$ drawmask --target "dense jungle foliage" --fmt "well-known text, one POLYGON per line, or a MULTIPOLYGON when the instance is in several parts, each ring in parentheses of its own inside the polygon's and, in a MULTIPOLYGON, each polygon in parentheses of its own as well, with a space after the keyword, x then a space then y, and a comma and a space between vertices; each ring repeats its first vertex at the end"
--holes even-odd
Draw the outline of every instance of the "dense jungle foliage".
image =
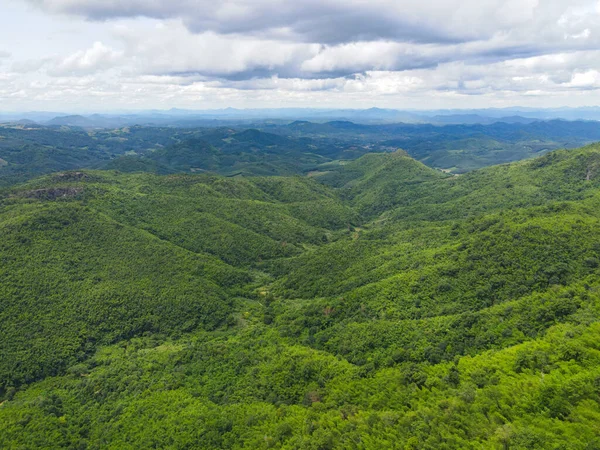
MULTIPOLYGON (((222 167, 225 156, 205 138, 200 142, 185 140, 152 152, 153 165, 170 170, 66 170, 3 188, 0 202, 0 449, 270 448, 305 449, 598 449, 600 440, 600 145, 550 152, 538 158, 489 167, 458 176, 430 168, 403 151, 371 153, 345 163, 330 155, 310 177, 285 170, 228 177, 211 173, 188 173, 191 166, 222 167)), ((228 142, 233 148, 249 138, 269 149, 288 146, 285 137, 248 131, 228 142)))

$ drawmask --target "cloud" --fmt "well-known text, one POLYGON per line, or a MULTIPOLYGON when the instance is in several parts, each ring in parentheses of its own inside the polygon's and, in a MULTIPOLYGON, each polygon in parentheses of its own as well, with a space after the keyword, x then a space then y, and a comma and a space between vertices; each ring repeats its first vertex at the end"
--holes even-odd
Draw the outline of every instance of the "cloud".
POLYGON ((6 98, 28 91, 33 99, 75 102, 77 97, 121 104, 141 105, 151 102, 184 106, 214 104, 221 106, 236 105, 325 104, 363 107, 367 101, 396 107, 426 105, 482 102, 497 105, 517 99, 536 99, 530 101, 600 101, 600 2, 596 0, 435 0, 424 2, 404 0, 125 0, 28 0, 38 5, 38 14, 62 24, 76 23, 81 33, 102 31, 102 36, 88 35, 81 45, 47 46, 46 52, 10 59, 4 65, 10 73, 0 84, 6 98))
POLYGON ((571 80, 565 85, 572 87, 580 89, 596 89, 600 88, 600 70, 588 70, 584 72, 578 72, 574 73, 571 80))
POLYGON ((0 59, 7 58, 11 56, 11 53, 7 51, 0 50, 0 59))
POLYGON ((58 61, 49 69, 49 74, 57 76, 70 74, 81 75, 90 74, 96 72, 112 68, 122 60, 123 53, 108 47, 101 42, 95 42, 92 47, 72 54, 63 59, 58 61))
POLYGON ((301 66, 302 70, 308 73, 329 73, 346 74, 362 72, 369 70, 406 70, 427 67, 432 67, 447 59, 449 55, 439 46, 407 44, 385 41, 377 41, 373 42, 359 42, 322 48, 313 58, 304 61, 301 66))
POLYGON ((205 76, 238 80, 257 78, 333 78, 378 70, 400 71, 434 67, 452 61, 485 64, 517 58, 592 49, 600 47, 600 17, 597 2, 586 0, 442 0, 431 2, 415 2, 411 0, 239 0, 212 1, 202 0, 31 0, 46 11, 76 15, 95 21, 137 17, 154 18, 140 23, 156 25, 152 28, 128 24, 117 33, 124 42, 126 58, 135 59, 136 69, 152 74, 205 76))
POLYGON ((101 42, 95 42, 90 48, 78 51, 63 57, 55 55, 34 59, 26 59, 14 61, 10 66, 10 71, 17 74, 42 73, 57 77, 68 76, 84 76, 95 73, 104 71, 119 66, 123 61, 123 52, 115 50, 105 45, 101 42))
POLYGON ((125 2, 118 0, 30 0, 47 11, 79 15, 91 20, 103 20, 126 17, 147 17, 159 19, 182 19, 191 31, 199 33, 209 31, 221 34, 247 34, 267 36, 272 38, 329 44, 336 44, 357 41, 385 40, 423 42, 457 42, 490 38, 497 31, 525 25, 537 14, 538 0, 440 0, 429 2, 417 2, 410 0, 228 0, 221 1, 205 0, 130 0, 125 2))
POLYGON ((278 41, 251 37, 222 36, 211 32, 193 34, 183 26, 180 21, 165 21, 148 28, 136 29, 129 27, 116 27, 115 36, 123 43, 124 55, 138 71, 148 74, 184 75, 241 79, 270 76, 276 73, 286 76, 295 72, 302 62, 316 54, 320 50, 320 45, 278 41))

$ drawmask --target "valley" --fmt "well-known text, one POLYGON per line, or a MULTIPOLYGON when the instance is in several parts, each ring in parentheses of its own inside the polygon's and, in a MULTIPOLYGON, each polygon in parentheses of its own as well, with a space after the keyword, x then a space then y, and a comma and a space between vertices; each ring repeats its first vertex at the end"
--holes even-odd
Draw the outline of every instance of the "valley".
MULTIPOLYGON (((339 165, 340 154, 323 152, 326 170, 312 177, 286 170, 285 153, 265 157, 279 173, 271 177, 263 164, 256 174, 249 159, 244 176, 189 172, 189 166, 228 171, 225 147, 217 152, 201 143, 174 144, 143 157, 143 171, 67 169, 5 186, 0 201, 0 298, 0 447, 7 448, 527 448, 593 449, 598 442, 599 399, 600 235, 600 146, 554 151, 533 159, 487 167, 456 176, 427 166, 405 151, 368 153, 339 165), (157 162, 149 171, 146 159, 157 162)), ((262 153, 283 145, 297 158, 289 142, 253 131, 231 139, 227 147, 249 136, 262 153)), ((306 166, 314 168, 315 155, 307 155, 306 166)))

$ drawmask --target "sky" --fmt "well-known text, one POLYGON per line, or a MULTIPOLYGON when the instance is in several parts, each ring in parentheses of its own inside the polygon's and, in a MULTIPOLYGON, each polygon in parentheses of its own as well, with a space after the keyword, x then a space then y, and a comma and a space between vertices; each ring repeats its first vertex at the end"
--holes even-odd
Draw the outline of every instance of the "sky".
POLYGON ((450 108, 600 106, 600 0, 121 0, 0 0, 0 111, 103 111, 182 108, 192 109, 284 107, 434 109, 450 108))

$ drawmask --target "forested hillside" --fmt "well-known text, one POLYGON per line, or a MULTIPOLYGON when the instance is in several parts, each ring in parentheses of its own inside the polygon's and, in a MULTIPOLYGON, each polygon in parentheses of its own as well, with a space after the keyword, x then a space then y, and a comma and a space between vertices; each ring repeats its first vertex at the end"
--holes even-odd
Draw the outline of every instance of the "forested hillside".
POLYGON ((367 154, 393 152, 402 147, 412 157, 429 167, 459 174, 483 167, 540 156, 554 149, 577 147, 600 140, 600 125, 596 122, 554 120, 522 123, 495 123, 487 125, 473 125, 457 124, 442 126, 426 124, 402 124, 366 125, 343 121, 320 123, 297 121, 290 123, 273 123, 265 119, 251 124, 234 122, 229 125, 182 128, 131 125, 111 128, 106 125, 85 128, 86 117, 74 116, 59 119, 44 126, 28 121, 0 124, 0 189, 46 174, 59 171, 89 169, 117 170, 127 173, 145 172, 164 175, 174 173, 212 173, 228 176, 278 176, 321 174, 367 154))
POLYGON ((258 131, 228 132, 217 150, 215 133, 180 140, 133 159, 153 170, 139 170, 122 157, 109 161, 135 169, 61 171, 4 188, 0 204, 0 448, 137 449, 141 448, 438 449, 600 449, 600 145, 552 152, 538 158, 489 167, 458 176, 428 167, 402 151, 367 154, 351 161, 323 150, 316 171, 288 170, 286 164, 301 153, 308 168, 318 152, 307 155, 287 137, 258 131), (220 172, 224 166, 231 176, 191 172, 192 167, 220 172), (236 156, 249 157, 241 169, 236 156))

